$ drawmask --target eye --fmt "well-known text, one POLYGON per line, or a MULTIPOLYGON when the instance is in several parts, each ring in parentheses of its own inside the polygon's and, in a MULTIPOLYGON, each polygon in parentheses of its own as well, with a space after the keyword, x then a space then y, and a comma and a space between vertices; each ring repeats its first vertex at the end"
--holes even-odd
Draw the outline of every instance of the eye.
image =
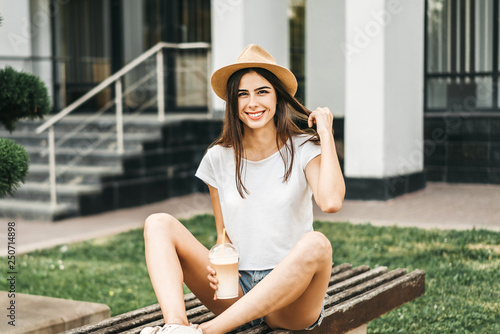
POLYGON ((270 92, 266 90, 261 90, 257 93, 260 95, 264 95, 270 92))
POLYGON ((239 92, 237 96, 239 97, 243 97, 248 95, 248 93, 246 92, 239 92))

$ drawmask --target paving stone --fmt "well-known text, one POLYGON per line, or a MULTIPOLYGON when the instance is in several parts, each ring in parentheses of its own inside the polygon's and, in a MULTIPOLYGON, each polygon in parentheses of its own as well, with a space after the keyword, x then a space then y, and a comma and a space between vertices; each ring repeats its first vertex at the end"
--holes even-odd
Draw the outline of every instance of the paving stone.
POLYGON ((58 333, 87 324, 96 323, 110 317, 110 310, 107 305, 94 303, 32 295, 15 293, 15 298, 9 298, 9 293, 5 291, 0 291, 0 304, 3 309, 9 307, 11 300, 15 300, 15 326, 9 325, 11 319, 3 317, 0 323, 0 333, 5 334, 47 334, 58 333))

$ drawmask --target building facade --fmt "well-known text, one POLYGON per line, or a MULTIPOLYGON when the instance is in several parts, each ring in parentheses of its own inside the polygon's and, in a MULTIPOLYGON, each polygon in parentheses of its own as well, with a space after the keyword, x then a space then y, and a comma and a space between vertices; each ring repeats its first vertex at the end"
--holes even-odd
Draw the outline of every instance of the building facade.
MULTIPOLYGON (((181 63, 201 73, 209 72, 233 61, 248 43, 260 44, 274 56, 279 64, 290 67, 299 80, 298 98, 311 109, 321 106, 330 107, 335 117, 335 135, 346 181, 348 198, 384 200, 425 187, 425 181, 491 183, 500 184, 499 40, 499 0, 272 0, 168 0, 0 0, 0 15, 4 18, 0 31, 0 67, 10 66, 36 74, 46 82, 56 110, 61 109, 158 42, 205 42, 211 45, 210 52, 180 53, 166 54, 166 66, 173 69, 181 63), (209 56, 211 69, 205 68, 209 56)), ((195 88, 206 91, 207 77, 201 82, 188 84, 180 75, 166 75, 166 107, 169 112, 212 109, 220 116, 225 104, 215 96, 190 94, 195 88)), ((87 109, 99 107, 113 95, 110 90, 99 95, 87 105, 87 109)))

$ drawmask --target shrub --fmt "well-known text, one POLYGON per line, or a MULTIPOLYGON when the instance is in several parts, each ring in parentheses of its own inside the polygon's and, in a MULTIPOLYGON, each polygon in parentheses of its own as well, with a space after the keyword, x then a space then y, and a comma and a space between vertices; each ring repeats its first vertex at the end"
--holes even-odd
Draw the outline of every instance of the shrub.
POLYGON ((22 146, 13 141, 8 139, 0 138, 0 198, 1 198, 8 194, 13 195, 14 191, 23 183, 28 173, 29 159, 28 154, 22 146))
POLYGON ((42 118, 50 111, 51 107, 47 89, 45 85, 37 76, 23 72, 19 72, 10 67, 0 70, 0 121, 11 133, 15 128, 16 121, 22 118, 27 118, 31 119, 42 118))

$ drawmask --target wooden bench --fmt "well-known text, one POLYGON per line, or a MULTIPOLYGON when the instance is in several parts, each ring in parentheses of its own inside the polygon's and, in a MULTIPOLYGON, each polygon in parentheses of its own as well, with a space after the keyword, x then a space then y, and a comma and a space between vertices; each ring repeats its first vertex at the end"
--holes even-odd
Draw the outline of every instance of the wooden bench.
MULTIPOLYGON (((322 325, 307 333, 314 334, 327 333, 331 334, 342 333, 366 333, 366 323, 424 294, 425 290, 425 271, 417 270, 407 274, 405 269, 398 269, 388 272, 387 267, 378 267, 372 270, 367 266, 353 267, 348 263, 332 267, 332 272, 327 293, 329 297, 325 299, 325 316, 322 325)), ((85 334, 89 333, 102 334, 121 333, 134 334, 139 333, 145 326, 163 326, 164 323, 159 305, 156 304, 107 319, 96 324, 88 325, 65 332, 67 334, 85 334)), ((187 314, 190 322, 199 324, 214 318, 214 314, 209 311, 193 294, 187 294, 185 299, 187 314)), ((259 334, 264 333, 284 334, 293 332, 286 330, 277 330, 271 331, 267 325, 261 325, 245 329, 239 328, 229 333, 259 334)))

